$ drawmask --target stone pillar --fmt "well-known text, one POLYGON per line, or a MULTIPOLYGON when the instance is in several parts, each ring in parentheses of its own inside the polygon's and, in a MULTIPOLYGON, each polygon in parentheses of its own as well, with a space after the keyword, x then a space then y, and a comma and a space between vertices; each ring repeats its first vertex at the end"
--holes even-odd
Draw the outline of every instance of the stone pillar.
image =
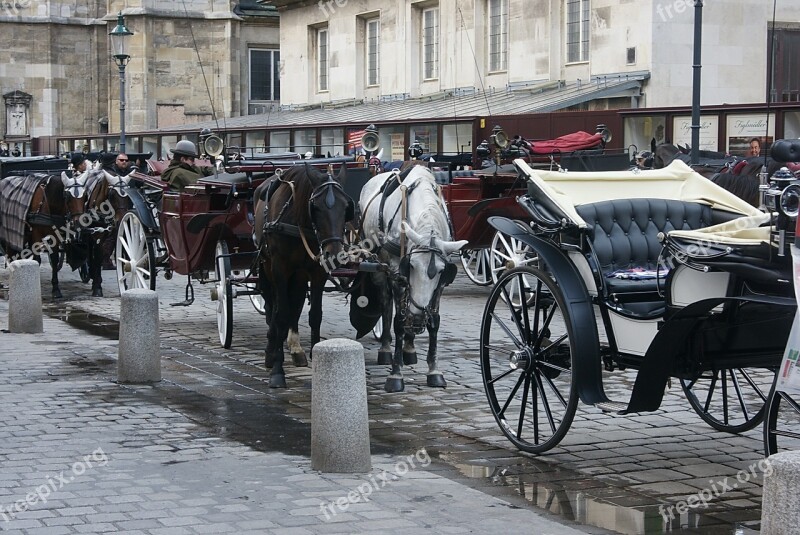
POLYGON ((786 451, 771 456, 767 459, 771 466, 771 471, 765 472, 763 492, 761 527, 760 535, 785 535, 798 532, 800 524, 800 471, 800 451, 786 451))
POLYGON ((118 374, 117 381, 122 383, 146 384, 161 381, 158 294, 150 289, 135 288, 121 294, 121 300, 117 370, 118 374))
POLYGON ((17 260, 10 263, 10 275, 8 295, 9 305, 8 321, 10 333, 43 333, 43 320, 40 269, 39 263, 33 260, 17 260))
POLYGON ((371 471, 371 453, 370 448, 366 383, 363 346, 359 342, 345 339, 333 339, 317 343, 313 348, 312 375, 311 469, 332 473, 365 473, 371 471))

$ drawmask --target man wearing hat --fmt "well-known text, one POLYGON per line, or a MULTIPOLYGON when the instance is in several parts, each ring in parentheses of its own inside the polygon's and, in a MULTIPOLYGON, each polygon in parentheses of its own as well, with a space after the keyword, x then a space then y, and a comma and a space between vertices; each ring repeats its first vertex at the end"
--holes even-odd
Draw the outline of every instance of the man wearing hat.
POLYGON ((181 140, 176 145, 173 151, 173 158, 168 166, 161 175, 163 181, 169 182, 170 186, 181 191, 185 186, 195 183, 200 177, 214 175, 214 167, 199 167, 195 165, 195 160, 198 156, 197 150, 195 144, 188 140, 181 140))
POLYGON ((88 168, 88 161, 83 153, 73 153, 73 154, 70 160, 73 170, 73 175, 76 176, 81 174, 85 172, 88 168))

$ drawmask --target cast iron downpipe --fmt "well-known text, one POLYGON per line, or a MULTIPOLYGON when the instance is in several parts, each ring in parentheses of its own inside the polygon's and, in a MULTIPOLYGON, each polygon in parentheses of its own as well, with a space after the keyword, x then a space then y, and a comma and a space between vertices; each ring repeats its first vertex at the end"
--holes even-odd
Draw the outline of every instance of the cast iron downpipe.
POLYGON ((695 0, 694 25, 694 48, 693 71, 693 100, 692 104, 691 149, 690 160, 693 165, 699 163, 700 119, 701 70, 702 9, 703 7, 703 0, 695 0))

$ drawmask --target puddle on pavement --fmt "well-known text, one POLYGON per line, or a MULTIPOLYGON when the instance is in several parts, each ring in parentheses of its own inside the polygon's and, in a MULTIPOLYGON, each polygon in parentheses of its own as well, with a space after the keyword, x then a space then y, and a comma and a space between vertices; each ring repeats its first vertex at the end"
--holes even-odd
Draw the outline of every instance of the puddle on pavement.
POLYGON ((735 514, 743 518, 760 518, 760 509, 732 509, 711 511, 705 514, 692 511, 682 514, 675 512, 669 522, 663 517, 657 499, 628 492, 622 487, 609 486, 597 479, 563 469, 556 465, 535 459, 521 458, 507 464, 495 464, 489 461, 467 463, 446 452, 432 453, 432 458, 448 464, 467 480, 479 480, 488 485, 488 489, 480 489, 516 504, 525 503, 567 520, 627 535, 652 534, 753 535, 758 534, 759 520, 731 522, 717 516, 735 514))
POLYGON ((108 339, 117 340, 119 337, 119 325, 118 321, 113 320, 72 307, 68 305, 63 305, 52 303, 43 304, 43 310, 46 315, 51 318, 60 320, 72 326, 85 331, 93 335, 100 336, 108 339))
MULTIPOLYGON (((559 465, 506 450, 486 451, 486 444, 475 441, 476 450, 428 448, 436 473, 521 507, 532 507, 568 521, 628 535, 653 534, 757 535, 759 509, 706 510, 701 514, 691 510, 666 522, 659 511, 659 499, 629 492, 622 486, 614 486, 600 479, 569 470, 559 465)), ((131 396, 176 410, 208 430, 210 434, 235 440, 258 451, 273 452, 310 457, 310 424, 286 415, 287 402, 271 397, 267 391, 245 399, 228 396, 223 392, 200 393, 193 385, 165 381, 154 387, 127 387, 123 390, 106 390, 100 395, 108 401, 124 402, 131 396)), ((46 314, 90 333, 111 339, 118 339, 118 322, 64 305, 47 305, 46 314)), ((409 444, 387 444, 373 441, 371 453, 397 456, 406 455, 409 444)), ((226 380, 239 381, 240 372, 226 367, 226 380)), ((79 359, 69 363, 76 366, 106 366, 112 361, 87 364, 79 359)))

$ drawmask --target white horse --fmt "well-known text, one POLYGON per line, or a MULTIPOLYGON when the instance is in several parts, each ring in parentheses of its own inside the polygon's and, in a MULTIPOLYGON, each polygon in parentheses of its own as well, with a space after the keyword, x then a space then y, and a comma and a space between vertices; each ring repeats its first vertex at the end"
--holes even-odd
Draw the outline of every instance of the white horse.
POLYGON ((452 282, 456 272, 456 266, 447 259, 448 255, 461 249, 468 241, 452 241, 449 215, 434 177, 427 167, 416 166, 401 174, 395 171, 376 175, 362 189, 360 199, 364 248, 377 248, 380 260, 390 266, 389 274, 379 272, 372 275, 374 282, 381 290, 383 328, 378 363, 393 365, 384 387, 387 392, 404 391, 404 384, 401 369, 404 364, 415 364, 417 360, 413 337, 427 329, 429 336, 427 385, 433 387, 446 387, 446 381, 437 367, 436 357, 439 322, 439 302, 444 287, 452 282), (396 315, 394 319, 395 347, 391 351, 392 298, 395 306, 396 315))

